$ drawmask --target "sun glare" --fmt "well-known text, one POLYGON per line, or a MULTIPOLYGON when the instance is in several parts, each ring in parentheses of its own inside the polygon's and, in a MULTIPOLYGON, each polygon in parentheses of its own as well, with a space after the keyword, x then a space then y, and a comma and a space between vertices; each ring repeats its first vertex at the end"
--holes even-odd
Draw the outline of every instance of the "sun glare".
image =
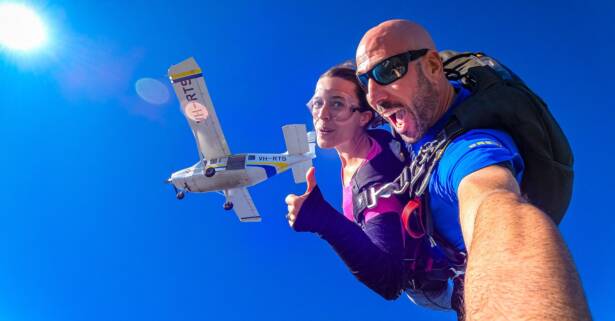
POLYGON ((45 27, 39 16, 31 9, 21 4, 7 3, 2 3, 0 6, 0 46, 5 47, 12 50, 27 51, 33 50, 40 47, 46 42, 47 36, 45 27))

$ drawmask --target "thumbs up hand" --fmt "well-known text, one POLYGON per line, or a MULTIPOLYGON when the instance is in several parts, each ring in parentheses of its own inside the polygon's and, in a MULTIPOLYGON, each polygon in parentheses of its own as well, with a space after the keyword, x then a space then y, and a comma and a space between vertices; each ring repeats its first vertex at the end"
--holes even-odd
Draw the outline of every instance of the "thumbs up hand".
POLYGON ((306 174, 307 188, 305 193, 299 196, 292 194, 287 195, 285 199, 286 205, 287 203, 288 213, 286 217, 290 226, 293 227, 302 206, 304 202, 315 187, 317 185, 315 175, 315 167, 310 167, 306 174))

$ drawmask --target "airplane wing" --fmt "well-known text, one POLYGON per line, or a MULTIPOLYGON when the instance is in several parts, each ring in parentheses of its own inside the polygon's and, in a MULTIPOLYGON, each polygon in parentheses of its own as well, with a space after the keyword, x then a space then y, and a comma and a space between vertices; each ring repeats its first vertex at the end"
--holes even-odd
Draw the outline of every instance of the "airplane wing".
POLYGON ((261 217, 257 210, 247 189, 248 188, 236 188, 228 190, 229 195, 229 199, 233 204, 233 208, 236 214, 241 222, 261 222, 261 217))
POLYGON ((176 65, 170 67, 168 74, 176 94, 179 100, 182 112, 186 118, 193 132, 199 152, 200 159, 211 159, 220 157, 230 155, 230 151, 222 131, 212 102, 210 97, 200 68, 192 57, 176 65))

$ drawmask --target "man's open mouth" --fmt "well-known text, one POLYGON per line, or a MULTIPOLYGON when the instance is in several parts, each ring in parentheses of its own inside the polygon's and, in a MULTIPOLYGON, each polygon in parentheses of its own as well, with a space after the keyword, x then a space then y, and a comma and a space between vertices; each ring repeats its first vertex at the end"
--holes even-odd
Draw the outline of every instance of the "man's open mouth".
POLYGON ((388 111, 382 115, 391 124, 397 128, 402 128, 404 124, 404 118, 406 114, 406 110, 403 108, 397 108, 399 109, 395 109, 388 111))

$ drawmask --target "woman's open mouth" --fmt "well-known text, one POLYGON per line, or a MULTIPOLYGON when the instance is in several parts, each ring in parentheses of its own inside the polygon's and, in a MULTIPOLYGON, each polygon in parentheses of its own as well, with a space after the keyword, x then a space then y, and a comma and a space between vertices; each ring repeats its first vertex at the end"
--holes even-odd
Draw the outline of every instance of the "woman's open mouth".
POLYGON ((322 135, 326 135, 330 134, 335 131, 334 129, 326 128, 322 127, 324 128, 321 128, 317 129, 317 132, 322 135))

